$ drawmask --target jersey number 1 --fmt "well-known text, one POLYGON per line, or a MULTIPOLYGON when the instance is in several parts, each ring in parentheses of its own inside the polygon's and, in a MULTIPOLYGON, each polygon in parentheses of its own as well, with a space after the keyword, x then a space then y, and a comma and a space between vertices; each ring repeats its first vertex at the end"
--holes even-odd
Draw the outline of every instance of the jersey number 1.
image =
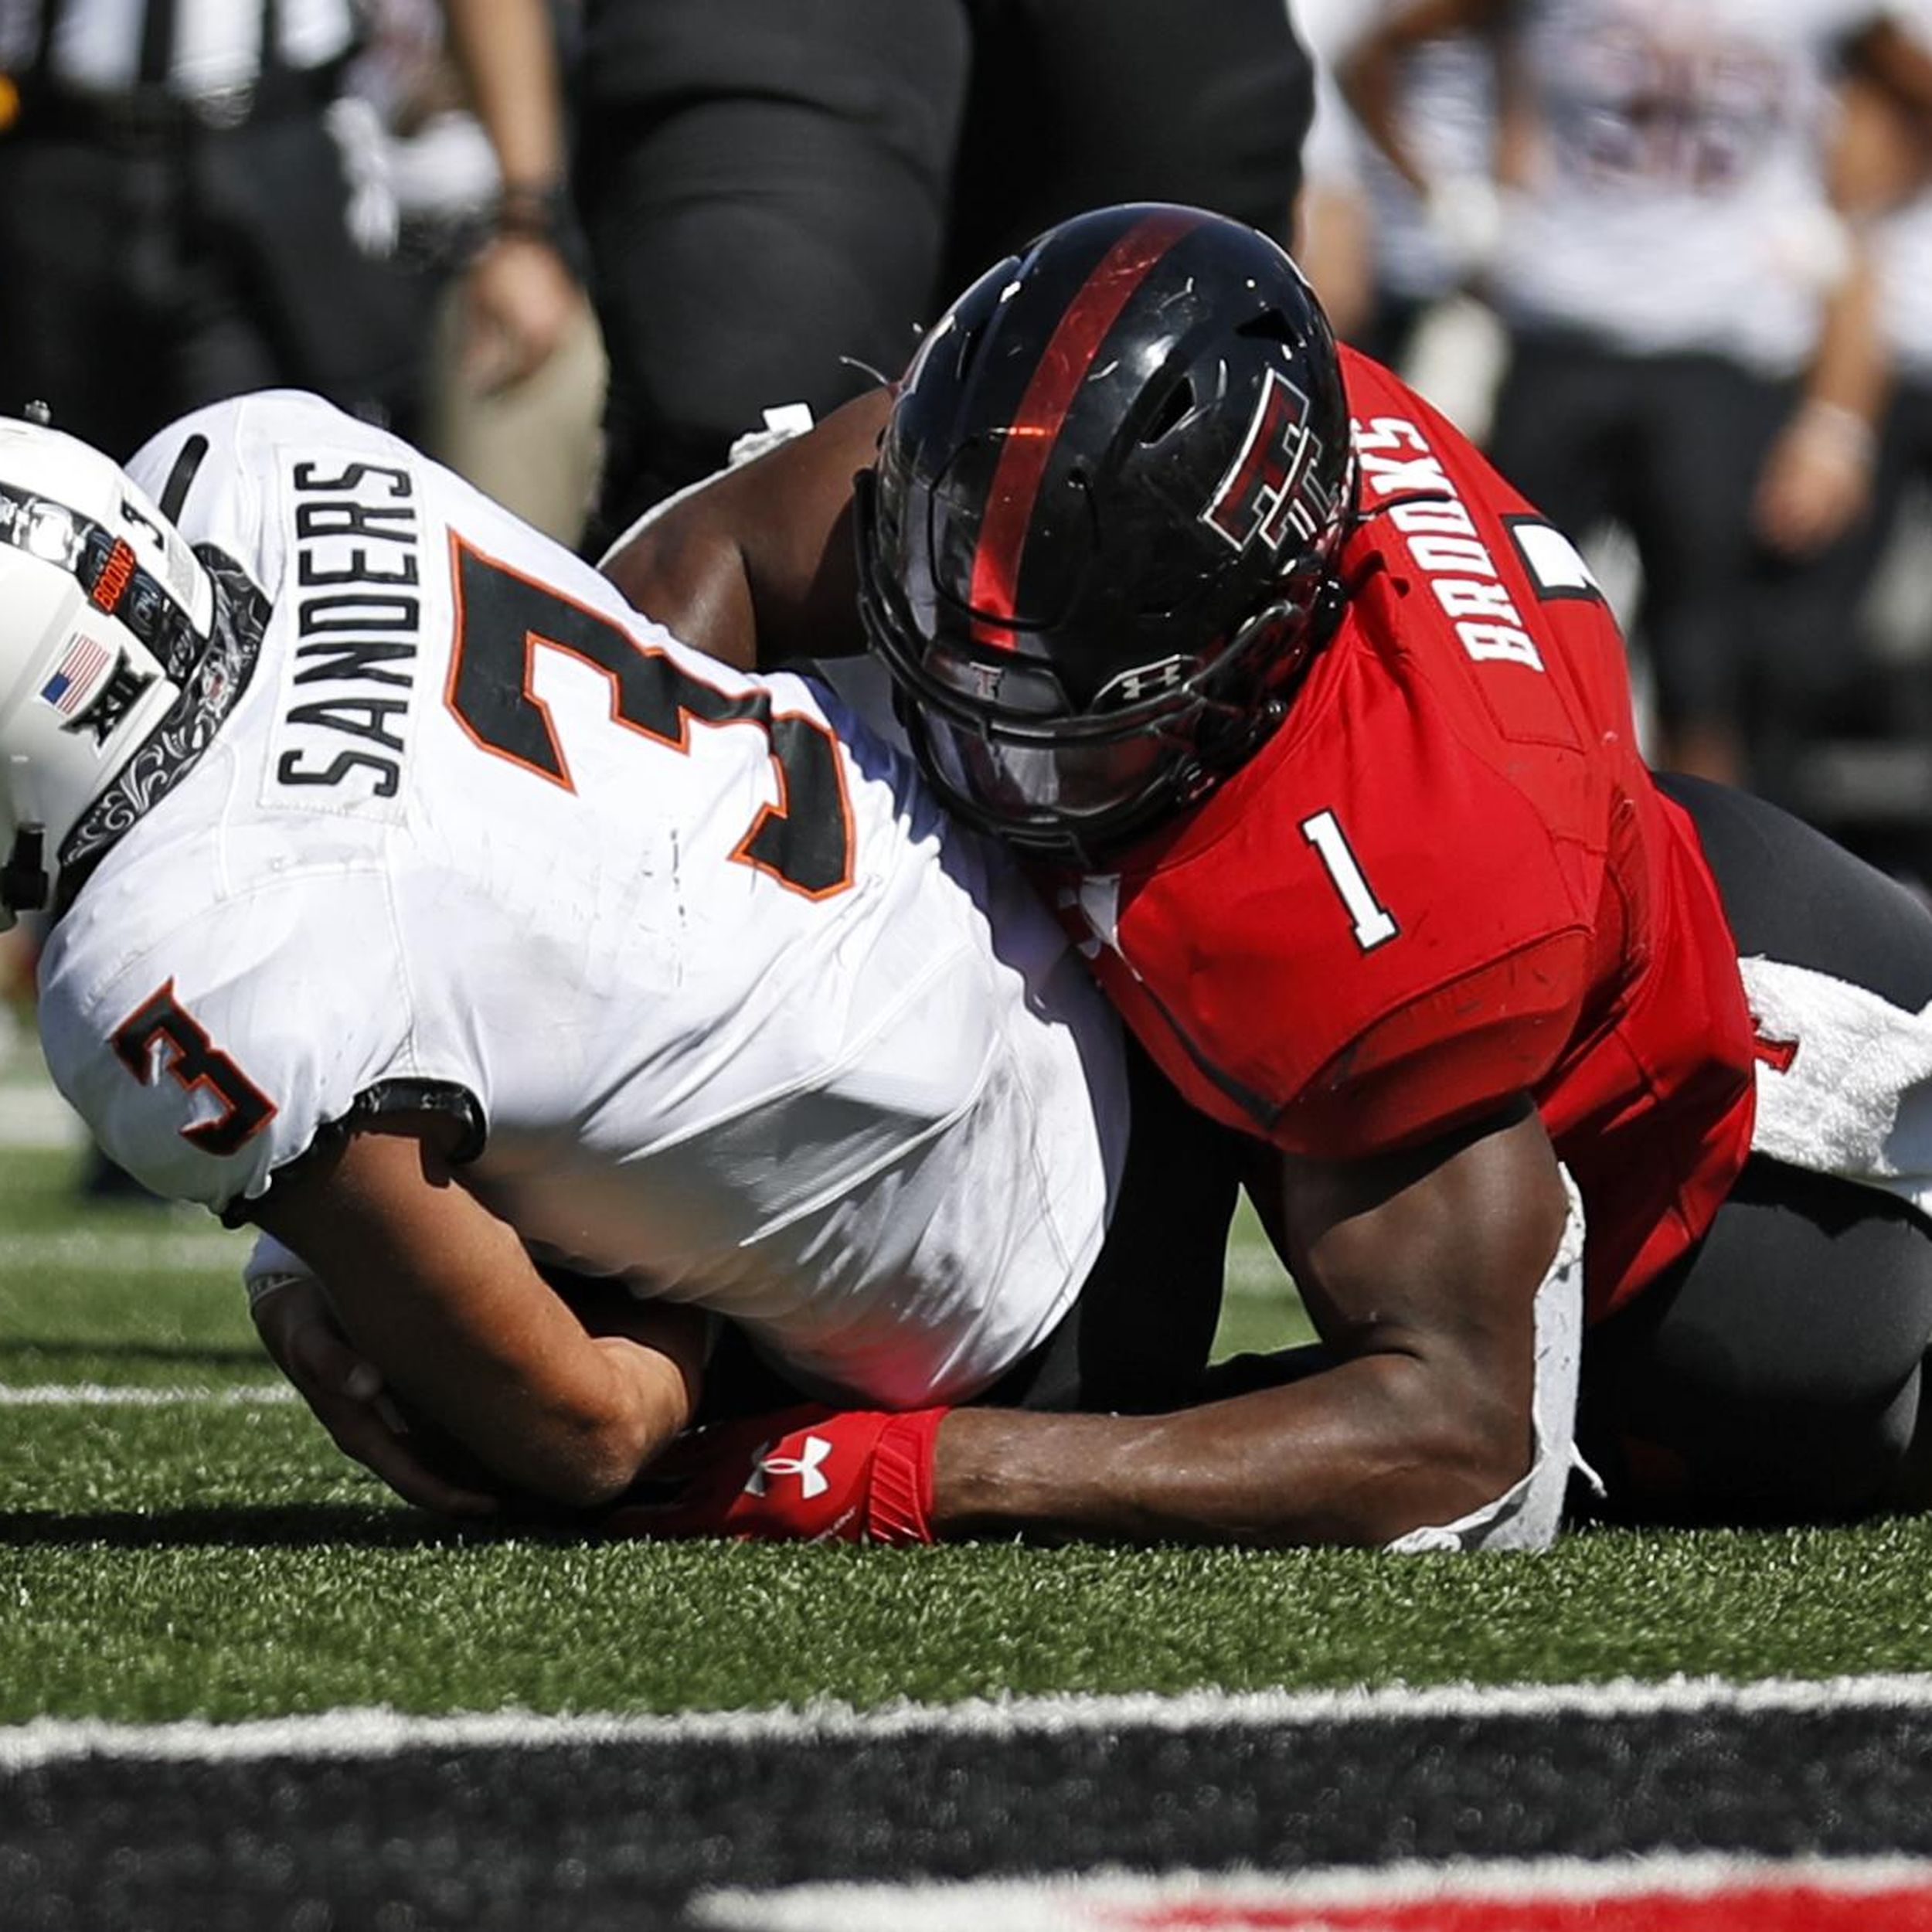
POLYGON ((1321 860, 1352 922, 1353 937, 1365 953, 1396 936, 1400 929, 1393 915, 1376 899, 1334 813, 1325 810, 1302 821, 1301 831, 1321 860))
POLYGON ((640 644, 617 622, 455 540, 454 544, 457 624, 446 702, 474 742, 483 749, 570 791, 575 789, 546 705, 530 690, 532 663, 538 646, 556 649, 603 673, 611 687, 611 719, 675 752, 688 752, 690 725, 753 724, 764 735, 777 781, 778 802, 762 807, 730 855, 810 899, 828 898, 847 889, 852 876, 850 818, 838 748, 827 726, 808 716, 774 711, 770 691, 756 686, 734 696, 703 682, 662 650, 640 644))

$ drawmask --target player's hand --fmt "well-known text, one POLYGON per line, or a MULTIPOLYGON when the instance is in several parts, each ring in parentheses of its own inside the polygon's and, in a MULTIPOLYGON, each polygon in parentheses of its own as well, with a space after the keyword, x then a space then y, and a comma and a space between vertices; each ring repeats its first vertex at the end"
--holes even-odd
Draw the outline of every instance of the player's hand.
POLYGON ((903 1413, 845 1412, 810 1406, 690 1430, 648 1471, 632 1498, 610 1513, 600 1526, 611 1536, 930 1543, 933 1464, 937 1430, 948 1410, 937 1408, 903 1413))
POLYGON ((407 1502, 443 1514, 471 1517, 493 1514, 498 1506, 492 1496, 451 1481, 413 1451, 402 1413, 386 1393, 378 1369, 353 1349, 338 1325, 321 1282, 312 1276, 284 1277, 253 1301, 252 1313, 264 1345, 346 1457, 369 1469, 407 1502))
POLYGON ((1825 548, 1849 528, 1870 502, 1875 453, 1874 432, 1852 411, 1815 402, 1800 408, 1774 444, 1757 483, 1753 514, 1760 539, 1781 555, 1801 560, 1825 548))
POLYGON ((488 242, 467 271, 463 285, 463 313, 460 365, 464 382, 481 395, 495 393, 530 377, 556 350, 587 299, 562 257, 547 241, 532 236, 506 233, 488 242))

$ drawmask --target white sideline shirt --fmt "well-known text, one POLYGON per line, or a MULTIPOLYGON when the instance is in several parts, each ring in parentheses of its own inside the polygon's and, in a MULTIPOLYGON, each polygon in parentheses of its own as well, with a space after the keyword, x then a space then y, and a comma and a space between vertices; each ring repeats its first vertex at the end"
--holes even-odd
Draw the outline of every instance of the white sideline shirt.
POLYGON ((1516 321, 1579 328, 1631 353, 1711 351, 1772 376, 1794 372, 1811 352, 1820 315, 1818 241, 1825 207, 1819 147, 1835 56, 1845 36, 1887 9, 1877 0, 1529 0, 1518 38, 1523 74, 1542 126, 1534 178, 1513 203, 1495 277, 1498 304, 1516 321))
MULTIPOLYGON (((1883 310, 1887 333, 1906 379, 1921 386, 1932 385, 1932 181, 1928 182, 1879 226, 1875 239, 1880 274, 1883 310)), ((1901 26, 1929 49, 1932 49, 1932 0, 1891 0, 1891 10, 1901 26)))

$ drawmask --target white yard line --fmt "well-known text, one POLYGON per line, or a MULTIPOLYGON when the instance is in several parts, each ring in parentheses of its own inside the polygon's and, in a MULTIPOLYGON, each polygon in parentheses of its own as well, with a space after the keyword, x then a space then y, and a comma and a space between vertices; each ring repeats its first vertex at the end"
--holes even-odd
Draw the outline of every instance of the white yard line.
POLYGON ((376 1707, 222 1725, 199 1719, 151 1725, 42 1718, 0 1730, 0 1772, 90 1756, 175 1761, 385 1757, 412 1750, 712 1742, 758 1743, 951 1735, 1010 1738, 1138 1730, 1163 1732, 1389 1724, 1427 1718, 1617 1718, 1697 1713, 1801 1713, 1834 1709, 1932 1711, 1932 1673, 1736 1682, 1710 1677, 1588 1684, 1401 1687, 1326 1692, 1060 1696, 971 1701, 949 1705, 897 1704, 864 1712, 835 1702, 747 1712, 691 1712, 666 1716, 553 1716, 517 1712, 428 1717, 376 1707))
POLYGON ((77 1115, 52 1087, 36 1083, 10 1081, 0 1084, 0 1148, 63 1150, 78 1148, 87 1138, 85 1128, 77 1115))
POLYGON ((278 1404, 296 1400, 296 1391, 288 1383, 262 1383, 209 1386, 152 1386, 90 1383, 0 1386, 0 1408, 85 1406, 97 1407, 243 1406, 278 1404))
POLYGON ((185 1230, 163 1226, 150 1231, 134 1230, 104 1230, 83 1228, 43 1232, 0 1232, 0 1277, 13 1272, 56 1269, 179 1274, 233 1274, 239 1294, 239 1270, 250 1247, 250 1235, 209 1228, 185 1230))

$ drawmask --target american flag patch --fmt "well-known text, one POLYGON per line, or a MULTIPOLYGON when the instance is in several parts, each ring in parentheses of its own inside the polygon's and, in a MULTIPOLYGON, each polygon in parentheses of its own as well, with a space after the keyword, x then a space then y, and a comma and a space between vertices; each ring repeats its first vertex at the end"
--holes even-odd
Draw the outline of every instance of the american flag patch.
POLYGON ((80 634, 71 640, 60 663, 39 692, 40 698, 65 716, 72 716, 78 709, 98 674, 111 661, 110 648, 90 636, 80 634))

